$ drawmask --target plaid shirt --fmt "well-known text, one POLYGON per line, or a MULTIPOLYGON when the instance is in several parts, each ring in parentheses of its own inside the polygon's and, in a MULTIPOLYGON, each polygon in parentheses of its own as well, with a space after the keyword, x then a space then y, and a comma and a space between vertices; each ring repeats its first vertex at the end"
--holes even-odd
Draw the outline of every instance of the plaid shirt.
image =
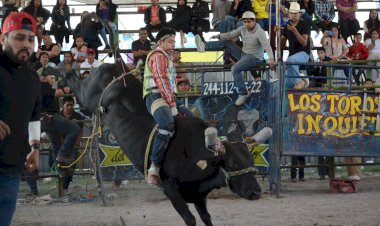
POLYGON ((335 17, 334 6, 333 2, 332 2, 328 0, 317 0, 315 4, 315 15, 317 19, 317 20, 322 21, 325 19, 322 17, 326 16, 328 21, 332 21, 335 17))
MULTIPOLYGON (((150 56, 147 62, 148 66, 152 73, 154 81, 161 94, 162 98, 172 107, 176 106, 175 97, 174 92, 175 94, 175 82, 173 78, 175 78, 175 73, 173 76, 171 69, 174 69, 174 65, 173 65, 171 56, 169 55, 165 56, 162 52, 157 51, 150 56)), ((164 51, 163 50, 158 48, 158 50, 164 51)))

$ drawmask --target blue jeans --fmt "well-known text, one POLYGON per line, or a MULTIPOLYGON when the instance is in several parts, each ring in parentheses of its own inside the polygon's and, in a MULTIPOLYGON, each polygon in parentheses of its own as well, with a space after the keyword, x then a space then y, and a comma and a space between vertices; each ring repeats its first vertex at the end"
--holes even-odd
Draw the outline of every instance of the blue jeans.
POLYGON ((42 122, 41 127, 43 131, 45 131, 51 143, 53 158, 55 160, 57 155, 59 154, 63 156, 71 156, 74 150, 74 146, 77 138, 80 132, 80 128, 78 124, 56 113, 51 119, 49 123, 42 122), (61 136, 64 136, 64 140, 62 144, 61 140, 61 136))
MULTIPOLYGON (((103 28, 99 30, 99 32, 105 44, 105 45, 109 45, 108 39, 107 39, 105 27, 103 27, 103 28)), ((111 25, 110 28, 112 29, 112 33, 115 34, 116 28, 116 24, 112 22, 111 21, 111 25)), ((103 23, 108 23, 108 20, 102 20, 103 23)), ((111 41, 113 41, 112 39, 111 41)))
POLYGON ((267 30, 269 27, 269 19, 265 18, 263 19, 258 19, 257 22, 263 30, 267 30))
POLYGON ((238 60, 238 62, 233 65, 231 69, 234 78, 234 82, 235 86, 237 89, 238 94, 243 95, 247 94, 245 83, 242 72, 250 70, 261 63, 261 60, 252 55, 248 54, 244 53, 240 54, 243 56, 238 60))
POLYGON ((244 22, 242 20, 238 20, 236 23, 236 28, 243 26, 244 26, 244 22))
POLYGON ((236 43, 226 40, 222 41, 213 41, 205 42, 205 50, 213 50, 217 51, 218 50, 225 49, 225 51, 228 51, 234 58, 239 60, 241 57, 242 52, 241 47, 239 47, 236 43))
POLYGON ((194 116, 192 112, 188 109, 186 107, 184 104, 185 103, 181 100, 178 100, 177 98, 176 102, 177 108, 179 113, 182 114, 183 114, 189 117, 193 117, 194 116))
MULTIPOLYGON (((300 76, 299 65, 294 64, 292 65, 287 65, 286 68, 284 75, 285 79, 285 87, 288 88, 294 88, 294 85, 298 84, 301 80, 300 76), (292 76, 292 78, 287 78, 290 76, 292 76)), ((291 63, 307 63, 309 60, 309 55, 305 52, 301 51, 303 52, 299 52, 291 56, 289 56, 286 62, 291 63)))
POLYGON ((236 28, 235 26, 234 17, 227 15, 224 19, 220 21, 219 26, 218 24, 217 28, 221 33, 223 33, 229 32, 235 29, 236 28))
POLYGON ((153 93, 145 96, 145 101, 148 111, 153 117, 155 121, 158 125, 158 132, 155 133, 155 135, 152 147, 152 154, 150 158, 155 165, 160 166, 164 157, 167 146, 169 142, 170 138, 174 134, 175 130, 175 125, 170 106, 166 105, 158 108, 152 113, 151 110, 152 105, 156 100, 161 98, 160 94, 153 93))
POLYGON ((3 226, 8 226, 10 225, 16 208, 16 204, 18 196, 19 187, 20 181, 20 175, 11 175, 0 173, 0 225, 3 226))

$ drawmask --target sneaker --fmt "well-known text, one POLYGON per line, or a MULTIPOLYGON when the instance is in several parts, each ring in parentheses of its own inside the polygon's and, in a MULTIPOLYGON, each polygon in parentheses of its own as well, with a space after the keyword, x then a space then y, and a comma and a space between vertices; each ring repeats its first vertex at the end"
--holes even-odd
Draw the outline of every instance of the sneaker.
POLYGON ((248 94, 243 95, 239 94, 239 95, 236 101, 235 100, 235 105, 238 106, 239 106, 245 103, 248 98, 250 97, 251 93, 251 92, 246 93, 248 94))
POLYGON ((110 46, 109 45, 105 45, 104 51, 105 50, 111 49, 110 48, 110 46))
POLYGON ((148 177, 147 181, 149 185, 152 185, 157 186, 159 183, 159 174, 160 168, 153 163, 152 163, 148 171, 148 177))
POLYGON ((203 53, 201 52, 205 52, 205 45, 200 36, 198 35, 196 35, 195 38, 195 42, 197 49, 197 51, 203 53))

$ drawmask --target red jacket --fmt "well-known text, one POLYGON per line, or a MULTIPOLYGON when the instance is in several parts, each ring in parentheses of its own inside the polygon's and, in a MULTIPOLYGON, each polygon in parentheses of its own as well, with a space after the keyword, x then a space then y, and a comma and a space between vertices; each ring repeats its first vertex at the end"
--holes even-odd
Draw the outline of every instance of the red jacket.
POLYGON ((368 55, 368 50, 364 44, 362 43, 358 43, 360 44, 355 44, 350 47, 349 50, 348 56, 350 59, 357 60, 363 60, 367 59, 368 55), (359 54, 359 58, 355 57, 358 55, 356 54, 359 54))

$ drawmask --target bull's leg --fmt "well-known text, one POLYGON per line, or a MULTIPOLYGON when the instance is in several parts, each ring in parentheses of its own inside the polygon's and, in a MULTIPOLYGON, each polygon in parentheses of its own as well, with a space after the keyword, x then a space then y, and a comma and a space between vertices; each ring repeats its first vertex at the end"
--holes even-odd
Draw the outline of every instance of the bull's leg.
POLYGON ((176 189, 172 187, 168 189, 165 185, 164 188, 165 186, 164 192, 171 202, 173 206, 185 222, 187 226, 195 226, 196 224, 196 220, 195 218, 190 211, 186 202, 181 196, 177 189, 176 189))
POLYGON ((194 203, 196 209, 201 218, 205 225, 210 226, 212 226, 213 225, 211 221, 211 217, 207 209, 206 197, 194 203))

